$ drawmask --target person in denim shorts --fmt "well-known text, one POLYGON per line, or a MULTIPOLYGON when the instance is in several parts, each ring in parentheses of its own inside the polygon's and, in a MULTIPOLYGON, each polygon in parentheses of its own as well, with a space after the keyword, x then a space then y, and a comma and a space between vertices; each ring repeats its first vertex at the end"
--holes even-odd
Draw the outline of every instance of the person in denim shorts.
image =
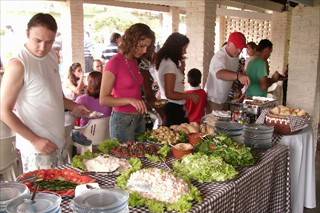
POLYGON ((137 23, 128 28, 123 35, 119 53, 118 53, 109 60, 104 69, 103 74, 100 93, 100 104, 113 107, 113 111, 111 115, 110 124, 110 134, 111 138, 116 138, 123 142, 130 140, 134 140, 136 135, 145 131, 145 122, 143 114, 147 112, 147 108, 142 98, 143 77, 140 72, 137 59, 143 57, 147 54, 152 54, 155 38, 154 32, 146 25, 141 23, 137 23))

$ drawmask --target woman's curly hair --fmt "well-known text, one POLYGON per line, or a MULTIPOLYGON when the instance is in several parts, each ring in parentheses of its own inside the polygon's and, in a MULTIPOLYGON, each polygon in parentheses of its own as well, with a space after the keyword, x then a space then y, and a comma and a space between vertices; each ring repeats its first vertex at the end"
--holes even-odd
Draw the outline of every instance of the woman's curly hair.
POLYGON ((175 63, 177 67, 179 67, 179 63, 183 58, 183 47, 188 44, 189 44, 190 41, 188 37, 184 35, 177 32, 173 32, 167 39, 164 44, 157 53, 155 59, 156 69, 159 69, 160 64, 163 58, 164 59, 170 59, 175 63))
POLYGON ((155 35, 148 25, 141 23, 138 23, 131 25, 125 32, 122 38, 121 45, 120 43, 120 48, 125 55, 133 51, 134 51, 137 46, 139 41, 147 38, 151 39, 151 44, 148 48, 146 53, 141 57, 149 57, 153 54, 154 50, 155 35))

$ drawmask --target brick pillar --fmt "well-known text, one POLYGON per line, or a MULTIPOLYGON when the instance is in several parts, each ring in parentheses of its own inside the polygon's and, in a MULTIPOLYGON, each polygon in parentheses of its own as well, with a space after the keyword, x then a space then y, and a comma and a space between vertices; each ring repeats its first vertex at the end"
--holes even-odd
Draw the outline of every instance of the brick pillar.
MULTIPOLYGON (((289 40, 290 32, 290 23, 291 13, 287 12, 274 12, 272 15, 271 38, 273 45, 273 51, 271 55, 270 72, 270 76, 276 71, 283 73, 288 63, 289 40)), ((279 101, 280 104, 283 96, 282 87, 282 82, 277 82, 277 88, 273 93, 279 101)))
POLYGON ((214 51, 215 26, 216 14, 216 9, 217 1, 213 0, 191 0, 187 2, 186 13, 187 36, 191 40, 187 51, 188 60, 187 58, 186 71, 192 68, 198 68, 203 74, 203 86, 205 82, 208 74, 210 61, 213 55, 214 51))
POLYGON ((83 0, 66 0, 66 6, 62 14, 62 19, 66 21, 64 21, 64 26, 62 26, 64 35, 63 48, 64 57, 64 61, 69 67, 73 62, 77 62, 81 63, 83 69, 85 67, 84 60, 84 46, 83 41, 84 37, 83 16, 83 0))
POLYGON ((180 11, 178 7, 170 7, 170 11, 172 23, 172 32, 178 32, 179 30, 179 25, 180 19, 179 14, 180 16, 180 11))
POLYGON ((316 128, 319 122, 320 102, 320 24, 320 6, 314 7, 304 7, 296 6, 292 12, 292 19, 290 40, 289 63, 288 97, 288 105, 302 108, 309 112, 313 118, 315 133, 317 128, 316 128))

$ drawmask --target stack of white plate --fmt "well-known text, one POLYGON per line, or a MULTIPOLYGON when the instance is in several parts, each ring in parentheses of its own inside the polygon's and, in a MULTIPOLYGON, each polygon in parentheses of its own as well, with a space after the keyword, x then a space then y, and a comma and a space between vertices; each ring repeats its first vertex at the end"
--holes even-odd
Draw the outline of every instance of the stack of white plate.
POLYGON ((7 212, 10 213, 61 213, 61 207, 60 209, 61 200, 62 200, 60 196, 56 194, 52 193, 50 193, 38 192, 35 197, 35 198, 32 202, 30 193, 29 195, 22 196, 10 202, 7 207, 7 212))
POLYGON ((240 124, 236 122, 220 121, 218 121, 215 125, 217 132, 225 133, 229 135, 229 136, 233 138, 233 137, 237 137, 242 135, 243 133, 243 125, 240 124))
POLYGON ((252 124, 250 125, 246 125, 244 128, 244 140, 245 144, 255 148, 268 148, 272 147, 272 140, 274 129, 273 127, 268 126, 264 125, 252 124))
POLYGON ((74 198, 71 203, 71 209, 76 213, 88 213, 86 212, 94 213, 98 213, 102 212, 107 213, 128 213, 129 211, 128 206, 128 202, 129 194, 123 190, 117 189, 93 189, 86 192, 74 198))
POLYGON ((0 213, 5 212, 6 207, 8 204, 8 203, 17 198, 21 196, 27 195, 30 193, 28 187, 25 185, 20 183, 12 182, 1 182, 0 185, 0 213))

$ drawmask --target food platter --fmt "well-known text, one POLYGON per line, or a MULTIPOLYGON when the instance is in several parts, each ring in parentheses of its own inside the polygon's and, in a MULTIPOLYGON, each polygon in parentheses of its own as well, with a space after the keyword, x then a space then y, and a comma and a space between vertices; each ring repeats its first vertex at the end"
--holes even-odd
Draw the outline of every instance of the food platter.
POLYGON ((48 192, 53 192, 58 194, 62 196, 74 196, 75 191, 75 187, 79 184, 89 183, 96 181, 92 177, 81 175, 77 172, 73 170, 69 169, 40 169, 42 170, 37 170, 30 172, 22 174, 19 178, 21 182, 27 185, 30 191, 34 191, 36 184, 40 185, 39 186, 39 191, 48 192), (36 177, 36 180, 30 181, 30 177, 36 177))

